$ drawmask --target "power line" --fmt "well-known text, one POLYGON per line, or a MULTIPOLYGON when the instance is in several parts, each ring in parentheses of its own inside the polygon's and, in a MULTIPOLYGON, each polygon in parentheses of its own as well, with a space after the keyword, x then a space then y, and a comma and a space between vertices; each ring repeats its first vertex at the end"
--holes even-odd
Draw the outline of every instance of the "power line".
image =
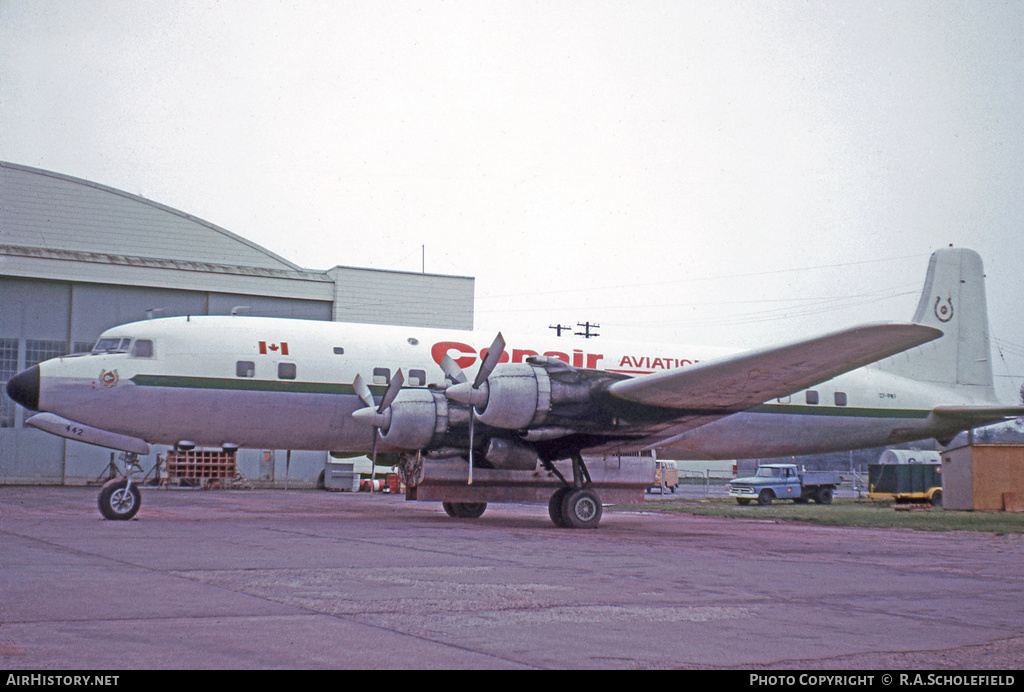
POLYGON ((578 293, 584 292, 589 293, 604 290, 618 290, 630 288, 641 288, 659 286, 674 285, 704 281, 717 281, 731 279, 796 273, 898 261, 928 257, 931 253, 869 260, 864 260, 841 263, 796 268, 699 277, 694 276, 667 281, 583 287, 557 290, 547 290, 534 292, 480 296, 479 299, 499 299, 537 295, 551 296, 555 294, 578 293))

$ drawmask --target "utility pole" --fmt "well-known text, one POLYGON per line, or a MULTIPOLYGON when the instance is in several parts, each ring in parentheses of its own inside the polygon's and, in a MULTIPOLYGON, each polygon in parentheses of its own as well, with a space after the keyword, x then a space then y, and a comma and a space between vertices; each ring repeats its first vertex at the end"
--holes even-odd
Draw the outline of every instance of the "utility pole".
POLYGON ((600 336, 599 334, 590 330, 593 329, 600 328, 600 324, 592 324, 588 322, 584 323, 577 323, 577 326, 585 328, 583 332, 575 332, 575 335, 582 336, 587 339, 600 336))

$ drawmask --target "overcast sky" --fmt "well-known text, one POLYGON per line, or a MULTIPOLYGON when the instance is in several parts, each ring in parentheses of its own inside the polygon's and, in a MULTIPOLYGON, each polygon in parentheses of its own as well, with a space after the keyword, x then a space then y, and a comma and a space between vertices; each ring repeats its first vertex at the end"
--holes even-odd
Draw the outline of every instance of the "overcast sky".
POLYGON ((426 271, 476 277, 476 327, 545 331, 555 323, 596 322, 603 337, 752 346, 868 321, 910 319, 932 250, 952 244, 977 249, 985 260, 1000 393, 1011 399, 1024 371, 1024 3, 999 1, 845 2, 664 1, 430 2, 82 0, 0 0, 0 159, 80 177, 132 192, 215 223, 307 268, 325 269, 338 264, 412 271, 426 271))

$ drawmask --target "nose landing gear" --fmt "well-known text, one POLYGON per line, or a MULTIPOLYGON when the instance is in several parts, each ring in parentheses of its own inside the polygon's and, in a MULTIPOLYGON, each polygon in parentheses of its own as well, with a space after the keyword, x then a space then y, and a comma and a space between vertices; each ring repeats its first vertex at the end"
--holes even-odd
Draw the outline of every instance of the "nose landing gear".
POLYGON ((128 520, 134 517, 141 505, 141 494, 137 483, 132 482, 132 475, 136 470, 141 471, 137 455, 133 453, 125 453, 122 457, 126 466, 126 475, 122 478, 116 478, 107 482, 101 489, 98 498, 98 506, 103 518, 110 520, 128 520))

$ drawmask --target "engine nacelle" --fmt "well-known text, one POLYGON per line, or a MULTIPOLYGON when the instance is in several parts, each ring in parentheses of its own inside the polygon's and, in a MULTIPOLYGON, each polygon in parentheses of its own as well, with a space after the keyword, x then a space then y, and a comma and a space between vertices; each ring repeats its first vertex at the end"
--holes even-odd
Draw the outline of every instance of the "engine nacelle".
POLYGON ((476 411, 478 420, 487 425, 499 428, 517 430, 542 424, 551 408, 551 383, 547 372, 541 367, 524 363, 498 365, 482 387, 486 387, 487 400, 483 408, 477 406, 476 411))
POLYGON ((538 452, 533 448, 500 438, 491 438, 485 453, 485 459, 496 469, 531 471, 534 470, 539 462, 538 452))
POLYGON ((403 389, 396 397, 387 411, 387 420, 380 430, 382 442, 390 446, 410 450, 421 450, 441 440, 447 431, 448 423, 448 403, 443 393, 425 389, 403 389))

